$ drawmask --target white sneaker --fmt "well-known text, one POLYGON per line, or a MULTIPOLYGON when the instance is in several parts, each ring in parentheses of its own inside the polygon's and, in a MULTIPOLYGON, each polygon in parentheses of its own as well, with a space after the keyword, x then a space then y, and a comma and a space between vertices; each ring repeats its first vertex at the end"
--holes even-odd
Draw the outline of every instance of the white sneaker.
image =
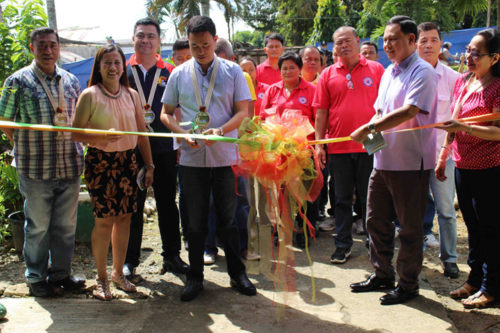
POLYGON ((426 235, 424 237, 424 241, 426 245, 427 246, 433 248, 437 248, 441 245, 440 244, 436 239, 435 236, 431 233, 432 234, 426 235))
POLYGON ((356 220, 353 225, 354 225, 354 229, 356 234, 360 235, 365 234, 365 231, 363 227, 363 221, 360 217, 360 219, 356 220))
POLYGON ((319 224, 319 229, 322 231, 331 231, 335 229, 335 218, 329 218, 319 224))
POLYGON ((394 237, 397 238, 398 238, 401 231, 401 227, 396 226, 395 229, 395 233, 394 237))
POLYGON ((214 254, 204 253, 204 257, 203 255, 204 260, 204 264, 207 265, 211 265, 215 263, 216 259, 216 255, 214 254))

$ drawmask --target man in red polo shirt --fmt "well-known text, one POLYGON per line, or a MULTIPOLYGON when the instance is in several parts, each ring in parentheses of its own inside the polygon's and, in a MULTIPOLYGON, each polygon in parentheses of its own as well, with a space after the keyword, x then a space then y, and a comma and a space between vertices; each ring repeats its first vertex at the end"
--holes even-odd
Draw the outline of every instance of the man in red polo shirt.
POLYGON ((281 81, 281 75, 280 71, 278 67, 278 62, 280 57, 284 51, 284 39, 282 35, 277 33, 272 33, 265 36, 265 46, 264 50, 268 58, 261 64, 257 66, 257 82, 261 82, 270 85, 281 81))
MULTIPOLYGON (((329 138, 349 136, 352 131, 370 120, 376 114, 373 106, 377 96, 379 84, 384 71, 383 66, 376 62, 368 60, 359 54, 360 40, 353 27, 340 27, 333 35, 335 52, 338 56, 338 61, 323 71, 319 80, 313 104, 317 108, 316 123, 316 139, 324 139, 327 127, 329 138)), ((373 163, 373 157, 368 155, 361 144, 351 141, 328 144, 328 157, 331 161, 331 173, 335 180, 335 210, 337 235, 335 239, 336 250, 331 257, 331 263, 345 263, 350 254, 353 242, 352 237, 352 206, 353 192, 356 187, 362 207, 363 224, 366 224, 366 202, 368 182, 373 163)), ((323 145, 317 145, 316 149, 321 162, 325 165, 326 161, 326 154, 323 145)))

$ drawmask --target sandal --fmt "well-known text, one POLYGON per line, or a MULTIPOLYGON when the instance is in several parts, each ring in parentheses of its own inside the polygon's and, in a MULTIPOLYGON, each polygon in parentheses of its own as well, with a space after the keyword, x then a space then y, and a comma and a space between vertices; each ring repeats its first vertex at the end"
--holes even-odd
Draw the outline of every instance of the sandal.
POLYGON ((495 298, 480 291, 479 291, 474 294, 466 299, 461 300, 463 305, 465 309, 481 308, 485 308, 491 305, 495 302, 495 298))
POLYGON ((465 282, 458 288, 450 292, 450 297, 454 299, 461 299, 470 297, 472 294, 477 292, 478 288, 472 286, 465 282))
POLYGON ((93 295, 97 298, 104 301, 108 301, 112 299, 112 295, 110 290, 109 281, 106 279, 102 279, 96 278, 96 288, 94 291, 93 295))
POLYGON ((136 292, 136 286, 128 280, 127 280, 123 274, 118 274, 120 275, 116 276, 112 274, 111 277, 112 282, 114 283, 117 288, 122 290, 126 292, 136 292))

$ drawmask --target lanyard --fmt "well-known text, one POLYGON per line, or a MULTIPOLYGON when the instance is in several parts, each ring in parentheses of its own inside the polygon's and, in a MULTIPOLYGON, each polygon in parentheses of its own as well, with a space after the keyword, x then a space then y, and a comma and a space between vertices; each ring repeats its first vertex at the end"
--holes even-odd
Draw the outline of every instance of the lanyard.
POLYGON ((52 106, 54 110, 54 112, 59 113, 66 111, 66 107, 64 99, 63 86, 63 82, 62 77, 60 77, 58 87, 58 104, 56 101, 46 82, 42 77, 41 73, 39 71, 38 67, 34 66, 34 72, 36 76, 40 82, 42 86, 42 87, 47 95, 52 106))
POLYGON ((191 76, 193 84, 194 91, 197 103, 199 108, 205 107, 206 112, 208 112, 208 108, 210 103, 214 88, 217 74, 219 69, 219 61, 218 57, 215 57, 215 63, 212 72, 209 85, 205 98, 205 102, 206 103, 202 104, 201 94, 195 70, 194 60, 191 62, 190 67, 191 76))
POLYGON ((146 111, 150 109, 152 105, 155 94, 158 84, 158 80, 161 72, 161 68, 157 68, 155 74, 147 102, 146 100, 144 92, 138 76, 137 69, 135 66, 131 66, 133 76, 136 83, 137 89, 142 103, 144 108, 146 111))

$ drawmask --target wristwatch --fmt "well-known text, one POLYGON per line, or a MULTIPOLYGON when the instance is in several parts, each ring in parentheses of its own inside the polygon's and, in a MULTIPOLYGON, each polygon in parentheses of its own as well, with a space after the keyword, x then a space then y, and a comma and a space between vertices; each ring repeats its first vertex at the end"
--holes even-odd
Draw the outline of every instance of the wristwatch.
POLYGON ((222 128, 223 127, 220 127, 218 128, 220 132, 220 136, 224 136, 224 132, 222 128))
POLYGON ((375 124, 371 123, 370 123, 368 127, 369 130, 371 134, 372 134, 376 133, 375 124))

